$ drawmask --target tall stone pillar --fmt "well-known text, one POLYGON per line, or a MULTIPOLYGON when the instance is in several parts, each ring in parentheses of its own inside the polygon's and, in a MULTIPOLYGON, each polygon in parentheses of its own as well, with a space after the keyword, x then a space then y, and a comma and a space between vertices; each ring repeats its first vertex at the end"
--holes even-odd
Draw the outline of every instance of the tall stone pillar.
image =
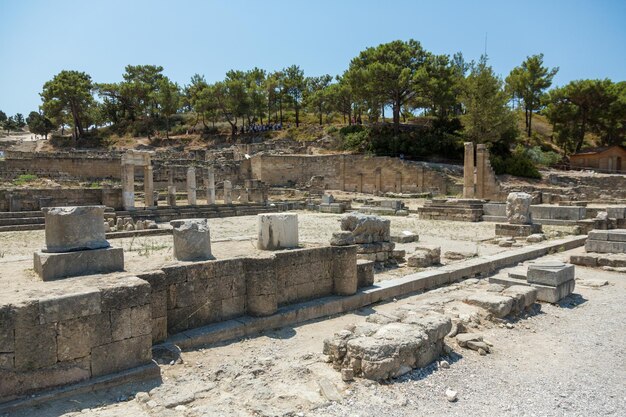
POLYGON ((232 185, 231 181, 225 179, 224 184, 224 194, 223 198, 224 204, 232 204, 232 185))
POLYGON ((375 180, 376 194, 378 195, 382 194, 382 173, 380 168, 375 170, 375 180))
POLYGON ((396 173, 395 182, 395 192, 400 193, 402 193, 402 174, 399 172, 396 173))
POLYGON ((144 189, 145 197, 144 195, 145 204, 146 208, 150 208, 157 205, 154 199, 154 195, 153 172, 153 167, 150 165, 144 167, 144 189))
POLYGON ((363 191, 363 174, 358 174, 358 186, 357 191, 360 193, 364 192, 363 191))
POLYGON ((474 147, 472 142, 464 142, 464 179, 463 198, 473 198, 475 194, 474 177, 474 147))
POLYGON ((125 210, 132 210, 135 208, 134 201, 134 166, 130 164, 122 164, 122 189, 123 205, 125 210))
POLYGON ((478 144, 476 148, 476 180, 475 197, 483 199, 485 196, 485 184, 486 168, 488 157, 488 152, 484 144, 478 144))
POLYGON ((175 207, 176 205, 176 187, 174 184, 174 172, 172 168, 170 168, 168 172, 168 187, 167 189, 168 193, 167 198, 167 202, 170 207, 175 207))
POLYGON ((212 170, 208 170, 207 177, 207 204, 215 204, 215 178, 214 173, 212 170))
POLYGON ((197 205, 196 190, 196 176, 194 167, 189 167, 187 170, 187 187, 188 205, 197 205))

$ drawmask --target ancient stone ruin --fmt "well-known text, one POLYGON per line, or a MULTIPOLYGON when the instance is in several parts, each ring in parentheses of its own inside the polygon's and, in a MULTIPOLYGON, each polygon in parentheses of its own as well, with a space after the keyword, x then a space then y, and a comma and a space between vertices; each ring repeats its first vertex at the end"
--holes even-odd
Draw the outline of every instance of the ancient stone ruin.
POLYGON ((85 206, 83 207, 64 207, 48 208, 43 210, 46 217, 46 247, 40 251, 34 252, 34 268, 38 276, 45 281, 75 276, 122 271, 124 267, 123 249, 111 247, 105 237, 104 218, 104 206, 85 206))
POLYGON ((365 215, 357 213, 352 213, 341 218, 341 232, 334 232, 330 244, 333 246, 339 246, 356 245, 359 259, 374 261, 383 263, 397 260, 394 256, 395 243, 391 242, 390 229, 390 220, 383 219, 377 216, 365 215))

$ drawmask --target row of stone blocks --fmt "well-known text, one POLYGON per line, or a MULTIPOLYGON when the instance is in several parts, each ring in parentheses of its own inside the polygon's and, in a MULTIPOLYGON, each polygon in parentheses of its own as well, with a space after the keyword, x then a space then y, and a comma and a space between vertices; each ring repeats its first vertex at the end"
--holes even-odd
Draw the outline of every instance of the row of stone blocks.
POLYGON ((614 229, 612 230, 593 230, 589 232, 587 241, 585 245, 586 252, 609 253, 626 253, 626 229, 614 229))
POLYGON ((556 303, 573 292, 575 287, 575 266, 571 264, 566 264, 559 261, 545 261, 543 262, 537 262, 529 265, 526 274, 513 272, 509 273, 508 277, 495 276, 488 279, 492 283, 501 284, 506 286, 517 285, 529 285, 537 289, 537 300, 552 303, 556 303))

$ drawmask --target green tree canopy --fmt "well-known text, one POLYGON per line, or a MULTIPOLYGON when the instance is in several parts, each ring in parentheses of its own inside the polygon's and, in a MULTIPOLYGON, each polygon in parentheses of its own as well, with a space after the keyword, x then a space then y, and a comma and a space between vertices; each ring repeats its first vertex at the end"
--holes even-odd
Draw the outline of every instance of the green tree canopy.
POLYGON ((53 123, 47 118, 43 115, 35 111, 31 111, 26 119, 26 121, 30 132, 37 135, 43 135, 47 139, 48 133, 52 131, 54 127, 53 123))
POLYGON ((84 135, 84 127, 83 120, 87 111, 94 101, 92 93, 94 87, 90 76, 84 72, 63 70, 51 80, 45 83, 41 95, 43 103, 42 108, 45 114, 50 114, 55 121, 59 124, 64 120, 64 113, 70 114, 75 137, 80 137, 84 135))
POLYGON ((558 67, 550 69, 543 65, 543 53, 537 55, 529 56, 520 66, 513 69, 506 79, 507 89, 511 95, 520 99, 523 103, 525 111, 525 121, 527 136, 531 137, 532 119, 533 112, 541 109, 544 99, 546 90, 552 85, 552 80, 558 71, 558 67))

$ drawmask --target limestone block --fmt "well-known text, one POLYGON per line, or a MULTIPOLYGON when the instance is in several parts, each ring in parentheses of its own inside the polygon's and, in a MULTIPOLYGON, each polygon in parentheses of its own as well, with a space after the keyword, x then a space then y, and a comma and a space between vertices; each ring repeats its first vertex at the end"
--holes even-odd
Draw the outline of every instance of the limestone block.
POLYGON ((137 337, 145 335, 152 335, 152 310, 150 304, 145 304, 147 305, 132 307, 130 312, 131 334, 132 337, 137 337))
POLYGON ((253 316, 267 316, 275 313, 278 307, 277 286, 277 276, 272 265, 273 259, 253 259, 246 262, 246 287, 247 291, 246 298, 247 313, 253 316))
POLYGON ((542 233, 542 226, 539 224, 518 224, 496 223, 495 226, 495 232, 496 236, 523 237, 527 237, 533 234, 537 234, 542 233))
POLYGON ((502 295, 512 297, 514 301, 512 309, 512 313, 521 313, 527 308, 531 306, 536 302, 538 293, 537 289, 530 286, 522 285, 514 285, 505 289, 502 293, 502 295))
POLYGON ((418 246, 415 250, 407 259, 407 265, 410 267, 426 267, 438 264, 440 263, 441 250, 439 246, 422 244, 418 246))
POLYGON ((532 196, 529 194, 521 192, 513 192, 508 195, 506 205, 506 215, 507 219, 510 224, 528 224, 532 223, 530 212, 530 207, 532 200, 532 196))
POLYGON ((56 341, 57 335, 55 322, 46 324, 29 326, 17 324, 15 331, 15 367, 17 370, 26 371, 52 366, 57 362, 57 345, 56 341))
POLYGON ((110 312, 110 324, 112 339, 112 341, 117 341, 129 338, 131 337, 131 309, 129 308, 119 310, 114 310, 110 312))
POLYGON ((92 289, 88 290, 67 293, 59 295, 51 295, 40 299, 38 304, 39 306, 39 321, 41 324, 57 322, 68 320, 85 316, 95 315, 101 313, 101 295, 99 290, 92 289))
POLYGON ((92 349, 91 358, 91 362, 92 376, 94 377, 113 373, 150 363, 152 356, 151 350, 152 344, 152 335, 146 335, 127 339, 126 339, 95 347, 92 349))
POLYGON ((57 353, 59 361, 67 361, 88 356, 91 352, 92 347, 106 344, 111 342, 111 327, 109 315, 105 313, 59 322, 57 328, 57 353))
POLYGON ((464 300, 467 304, 476 305, 486 310, 498 318, 502 318, 508 315, 511 311, 513 307, 513 299, 512 297, 497 295, 490 293, 477 293, 469 296, 464 300))
POLYGON ((168 194, 167 195, 167 202, 168 206, 173 207, 177 206, 176 197, 176 187, 172 185, 169 185, 167 189, 168 194))
POLYGON ((575 266, 558 261, 544 261, 534 263, 528 266, 527 281, 532 284, 534 283, 542 285, 546 285, 555 287, 560 285, 567 281, 575 279, 575 266))
POLYGON ((626 218, 626 207, 620 206, 622 207, 607 207, 607 213, 609 218, 622 219, 626 218))
POLYGON ((174 252, 174 256, 177 260, 184 261, 192 261, 214 259, 211 252, 210 234, 208 222, 208 219, 183 219, 179 220, 174 220, 169 223, 173 226, 174 252))
POLYGON ((126 277, 122 278, 118 278, 111 285, 101 288, 101 311, 121 310, 137 306, 141 306, 150 303, 150 299, 151 287, 149 283, 136 277, 126 277))
POLYGON ((374 284, 374 262, 365 260, 357 260, 357 279, 359 288, 363 287, 367 287, 374 284))
POLYGON ((294 248, 298 246, 298 221, 297 214, 258 214, 257 218, 258 232, 257 248, 261 250, 273 250, 289 248, 294 248))
POLYGON ((109 244, 105 237, 104 220, 104 206, 82 206, 80 207, 55 207, 42 209, 45 216, 45 237, 46 247, 45 252, 53 253, 75 251, 79 250, 108 248, 109 244))
POLYGON ((410 231, 403 231, 398 235, 391 236, 391 241, 397 243, 408 243, 415 242, 419 240, 419 235, 410 231))
POLYGON ((223 194, 223 198, 224 204, 232 204, 232 185, 231 181, 227 180, 225 180, 223 184, 224 190, 223 194))
POLYGON ((330 243, 331 246, 339 246, 354 245, 354 237, 352 232, 346 231, 342 231, 340 232, 333 232, 333 234, 330 243))
POLYGON ((167 317, 160 317, 152 319, 152 339, 153 343, 156 343, 164 341, 167 339, 167 317))
POLYGON ((123 271, 124 265, 123 248, 110 248, 61 253, 46 253, 39 251, 34 253, 34 270, 43 281, 47 281, 76 276, 123 271))
POLYGON ((365 215, 358 213, 351 213, 351 214, 344 216, 341 221, 341 229, 345 231, 352 231, 356 243, 386 242, 390 241, 390 220, 380 218, 380 217, 369 215, 365 215))
POLYGON ((574 292, 575 286, 575 280, 571 280, 563 283, 557 286, 550 286, 538 284, 532 284, 530 285, 538 290, 537 299, 540 301, 552 303, 557 303, 563 298, 569 295, 574 292))

